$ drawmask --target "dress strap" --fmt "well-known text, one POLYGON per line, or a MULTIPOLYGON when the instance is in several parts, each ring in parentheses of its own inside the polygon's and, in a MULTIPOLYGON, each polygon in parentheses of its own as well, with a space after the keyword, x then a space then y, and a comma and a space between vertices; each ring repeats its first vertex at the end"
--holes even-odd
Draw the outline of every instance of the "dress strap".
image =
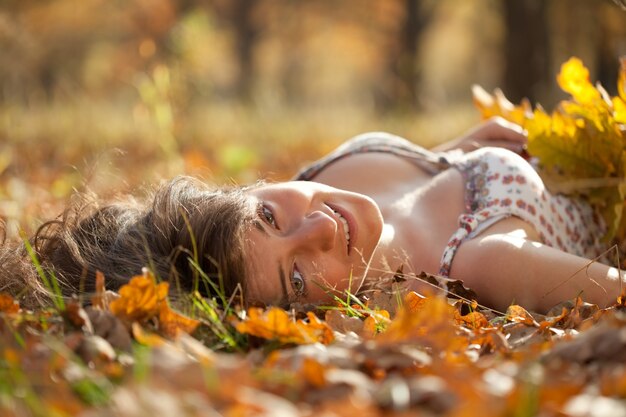
POLYGON ((452 261, 460 245, 479 225, 479 220, 475 215, 466 213, 459 216, 458 220, 459 224, 459 227, 449 240, 441 258, 440 265, 439 275, 446 277, 450 277, 450 272, 452 261))

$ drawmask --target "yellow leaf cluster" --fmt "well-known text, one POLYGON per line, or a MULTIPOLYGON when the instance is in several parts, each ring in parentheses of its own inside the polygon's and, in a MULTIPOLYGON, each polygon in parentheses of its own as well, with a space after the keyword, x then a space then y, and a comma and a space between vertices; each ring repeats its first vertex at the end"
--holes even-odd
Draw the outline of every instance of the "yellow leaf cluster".
POLYGON ((264 312, 261 308, 250 308, 247 313, 247 319, 236 323, 236 328, 240 333, 247 334, 270 340, 276 340, 282 343, 289 344, 303 344, 318 343, 328 344, 334 340, 333 331, 327 324, 319 319, 311 312, 307 312, 307 321, 303 320, 295 320, 291 319, 286 311, 280 308, 273 307, 264 312))
POLYGON ((563 64, 557 78, 558 85, 572 97, 560 103, 550 115, 539 106, 533 111, 527 100, 516 106, 509 102, 498 89, 492 96, 479 87, 474 88, 474 102, 484 118, 499 116, 523 126, 528 133, 528 152, 539 160, 540 173, 552 191, 585 197, 599 209, 608 227, 605 241, 615 237, 622 239, 626 237, 626 222, 623 215, 626 196, 626 59, 622 59, 620 75, 617 81, 618 95, 611 98, 601 86, 595 86, 591 83, 588 70, 579 59, 574 57, 563 64))
POLYGON ((158 318, 159 333, 170 338, 176 337, 181 332, 192 333, 199 324, 197 320, 184 316, 171 309, 168 304, 167 299, 169 284, 164 282, 159 284, 149 272, 141 276, 135 276, 125 285, 120 288, 119 293, 120 297, 110 303, 109 307, 111 312, 128 323, 141 323, 153 318, 158 318))

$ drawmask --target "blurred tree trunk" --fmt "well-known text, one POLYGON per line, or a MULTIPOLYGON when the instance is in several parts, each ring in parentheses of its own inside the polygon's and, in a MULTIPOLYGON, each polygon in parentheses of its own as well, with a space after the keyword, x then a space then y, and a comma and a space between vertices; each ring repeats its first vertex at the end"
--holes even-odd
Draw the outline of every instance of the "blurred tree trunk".
POLYGON ((436 6, 425 7, 422 0, 402 0, 405 18, 398 31, 397 47, 391 50, 389 61, 390 71, 393 75, 391 83, 379 101, 379 107, 393 107, 408 110, 413 110, 419 106, 417 89, 420 81, 420 70, 419 57, 421 36, 431 20, 436 6))
POLYGON ((232 21, 236 39, 236 53, 239 66, 239 71, 236 88, 236 96, 243 101, 248 101, 251 97, 254 73, 253 53, 254 45, 258 32, 254 20, 254 10, 258 3, 258 0, 234 0, 232 6, 232 21))
POLYGON ((515 103, 525 97, 534 102, 541 100, 540 94, 550 83, 551 77, 550 70, 548 34, 548 19, 547 12, 550 1, 546 0, 503 0, 503 10, 506 35, 505 33, 504 54, 505 62, 503 88, 505 95, 515 103))

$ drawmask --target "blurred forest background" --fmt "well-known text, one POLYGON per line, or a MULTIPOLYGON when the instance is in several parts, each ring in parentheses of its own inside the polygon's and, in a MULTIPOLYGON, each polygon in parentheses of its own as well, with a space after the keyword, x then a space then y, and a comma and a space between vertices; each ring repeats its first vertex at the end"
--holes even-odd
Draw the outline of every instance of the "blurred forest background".
POLYGON ((388 130, 428 147, 451 138, 479 121, 471 102, 471 85, 477 83, 490 90, 499 86, 513 102, 526 97, 550 110, 562 97, 554 79, 561 63, 575 54, 591 69, 592 77, 614 94, 619 56, 626 55, 626 12, 611 0, 130 0, 1 0, 0 5, 0 217, 7 223, 6 235, 15 236, 19 227, 27 229, 58 214, 74 190, 93 191, 104 197, 129 191, 138 192, 160 179, 183 173, 197 175, 213 183, 247 183, 260 177, 278 180, 289 178, 301 165, 320 156, 351 136, 369 130, 388 130))

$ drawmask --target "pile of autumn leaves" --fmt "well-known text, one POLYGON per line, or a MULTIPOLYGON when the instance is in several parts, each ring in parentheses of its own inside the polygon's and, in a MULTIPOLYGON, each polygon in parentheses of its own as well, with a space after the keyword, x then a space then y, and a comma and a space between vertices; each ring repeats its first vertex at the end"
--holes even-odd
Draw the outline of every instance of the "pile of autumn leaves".
POLYGON ((532 314, 513 304, 503 315, 478 308, 475 303, 434 295, 425 297, 414 293, 372 293, 368 301, 351 304, 341 302, 326 309, 304 312, 254 308, 195 312, 193 319, 172 309, 167 297, 168 283, 157 283, 149 273, 135 277, 117 293, 104 291, 102 276, 90 307, 83 308, 76 302, 68 303, 63 311, 26 312, 8 295, 0 295, 0 414, 4 416, 122 416, 173 415, 177 416, 252 415, 301 416, 333 415, 342 416, 416 415, 475 416, 588 415, 589 409, 626 416, 626 302, 619 297, 614 306, 603 310, 577 299, 559 305, 546 316, 532 314), (208 348, 215 333, 209 314, 216 314, 241 343, 230 353, 208 348))
MULTIPOLYGON (((57 305, 57 309, 34 311, 23 310, 10 295, 0 294, 0 415, 5 416, 230 416, 380 416, 387 415, 476 416, 626 416, 626 296, 617 294, 614 306, 602 309, 579 298, 563 302, 544 317, 512 304, 505 312, 495 312, 458 298, 397 291, 370 293, 364 301, 347 294, 334 305, 310 311, 242 307, 223 299, 222 306, 191 293, 188 300, 176 300, 177 310, 168 298, 169 287, 147 273, 132 279, 116 293, 105 291, 104 277, 99 275, 88 307, 78 300, 57 305)), ((538 159, 543 175, 563 190, 584 195, 601 207, 610 229, 606 239, 626 236, 624 209, 626 156, 626 62, 622 65, 616 98, 590 84, 587 70, 578 59, 565 63, 557 82, 572 97, 550 115, 525 103, 515 107, 498 91, 492 96, 476 90, 476 102, 484 117, 499 115, 523 125, 529 133, 529 152, 538 159)))

